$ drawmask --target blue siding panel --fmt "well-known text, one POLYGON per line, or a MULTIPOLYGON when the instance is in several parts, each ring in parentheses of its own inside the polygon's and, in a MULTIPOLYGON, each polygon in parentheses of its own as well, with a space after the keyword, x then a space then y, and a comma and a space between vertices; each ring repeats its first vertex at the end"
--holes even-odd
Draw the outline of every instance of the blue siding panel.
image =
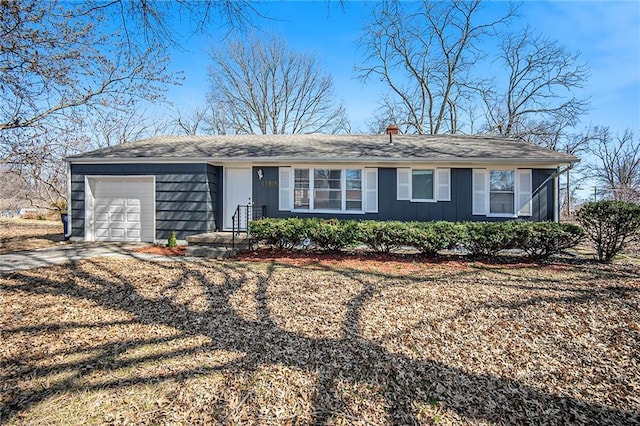
MULTIPOLYGON (((222 168, 205 164, 72 164, 71 191, 72 225, 72 236, 82 238, 84 234, 85 187, 84 182, 85 176, 154 175, 156 180, 156 239, 166 239, 171 231, 176 231, 178 239, 184 239, 187 235, 217 230, 222 221, 222 168)), ((378 168, 378 213, 350 214, 284 212, 278 211, 278 168, 271 166, 255 166, 253 170, 253 200, 256 205, 265 205, 267 217, 308 217, 317 216, 326 218, 422 221, 443 220, 458 221, 504 220, 471 215, 472 190, 471 186, 472 170, 467 168, 451 168, 451 201, 430 203, 421 203, 396 200, 397 172, 395 168, 378 168), (261 169, 263 178, 259 179, 257 169, 261 169)), ((553 220, 555 206, 552 175, 556 170, 533 170, 532 179, 534 190, 532 215, 530 219, 536 221, 553 220)))
POLYGON ((554 221, 554 204, 553 175, 556 170, 544 169, 537 169, 532 171, 533 199, 533 207, 531 220, 536 221, 554 221))
MULTIPOLYGON (((397 173, 395 168, 378 168, 378 213, 372 213, 360 214, 287 212, 278 210, 278 167, 254 167, 253 178, 253 199, 256 205, 265 205, 267 217, 315 217, 349 219, 393 220, 414 221, 429 221, 444 220, 456 222, 469 221, 507 220, 502 218, 490 218, 472 215, 472 169, 466 168, 451 168, 451 201, 425 202, 414 202, 396 199, 396 191, 397 173), (262 170, 263 180, 258 179, 257 168, 262 170)), ((536 221, 553 220, 553 180, 544 181, 556 171, 553 170, 533 170, 532 174, 534 189, 544 183, 533 196, 533 214, 530 219, 536 221)))
POLYGON ((216 229, 218 178, 217 168, 203 164, 72 164, 71 204, 72 208, 72 237, 84 238, 84 176, 119 176, 154 175, 156 183, 156 239, 166 239, 173 230, 178 239, 185 239, 187 235, 212 231, 216 229))

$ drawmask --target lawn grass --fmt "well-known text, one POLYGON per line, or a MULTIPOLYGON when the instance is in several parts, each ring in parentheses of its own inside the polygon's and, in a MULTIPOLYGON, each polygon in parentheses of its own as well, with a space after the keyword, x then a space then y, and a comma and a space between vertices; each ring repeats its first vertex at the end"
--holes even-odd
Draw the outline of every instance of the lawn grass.
POLYGON ((17 424, 432 424, 632 424, 640 420, 640 267, 632 263, 602 265, 580 261, 542 265, 443 260, 426 263, 413 258, 395 262, 356 259, 326 261, 319 257, 306 262, 254 261, 187 261, 157 263, 131 259, 92 259, 71 264, 0 275, 0 423, 17 424))

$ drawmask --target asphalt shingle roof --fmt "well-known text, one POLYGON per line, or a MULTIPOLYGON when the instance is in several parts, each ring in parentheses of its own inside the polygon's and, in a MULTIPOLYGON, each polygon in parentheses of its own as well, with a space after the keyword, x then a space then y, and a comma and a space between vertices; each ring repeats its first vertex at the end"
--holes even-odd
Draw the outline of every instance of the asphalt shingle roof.
POLYGON ((308 135, 228 135, 206 136, 159 136, 105 148, 68 157, 66 161, 77 162, 81 161, 110 163, 123 160, 160 161, 177 160, 210 161, 276 161, 280 160, 329 162, 336 161, 370 162, 438 161, 451 162, 535 162, 561 165, 579 161, 577 157, 516 140, 493 136, 443 135, 393 135, 393 145, 389 145, 389 135, 336 135, 312 134, 308 135))

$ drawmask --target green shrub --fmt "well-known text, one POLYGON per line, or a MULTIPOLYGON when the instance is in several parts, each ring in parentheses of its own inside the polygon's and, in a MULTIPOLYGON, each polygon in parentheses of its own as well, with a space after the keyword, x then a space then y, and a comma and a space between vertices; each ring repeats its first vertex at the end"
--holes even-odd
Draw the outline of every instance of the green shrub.
POLYGON ((357 222, 353 220, 345 220, 312 218, 307 220, 308 227, 307 235, 318 248, 331 251, 339 251, 345 248, 354 246, 360 243, 359 227, 357 222))
POLYGON ((544 259, 565 249, 575 246, 583 237, 582 227, 570 224, 519 222, 473 222, 457 223, 442 221, 431 222, 365 221, 311 218, 294 218, 284 219, 268 218, 250 222, 250 230, 253 238, 274 247, 288 250, 292 249, 308 238, 320 250, 338 251, 361 244, 367 245, 371 250, 382 253, 386 253, 404 246, 410 246, 429 256, 435 256, 439 251, 459 247, 466 249, 471 256, 483 255, 494 256, 506 249, 523 249, 531 258, 544 259))
POLYGON ((411 232, 411 226, 405 222, 395 221, 379 221, 367 220, 358 222, 359 234, 359 239, 361 243, 365 244, 372 250, 379 253, 387 253, 400 247, 407 244, 411 232))
POLYGON ((300 241, 307 237, 307 226, 304 219, 294 218, 287 219, 269 218, 256 220, 250 222, 250 234, 256 241, 265 243, 274 248, 290 250, 301 242, 300 241))
POLYGON ((516 232, 517 223, 510 221, 505 222, 464 222, 464 231, 460 233, 460 238, 459 242, 468 253, 472 256, 494 256, 503 250, 516 248, 516 232))
POLYGON ((175 231, 171 231, 171 232, 169 235, 167 243, 167 247, 172 248, 176 247, 177 245, 177 240, 175 231))
POLYGON ((427 256, 435 256, 439 251, 455 247, 456 243, 460 240, 461 234, 460 225, 452 222, 440 221, 434 222, 426 222, 422 223, 416 222, 411 222, 411 228, 410 239, 406 242, 427 256))
POLYGON ((578 210, 577 217, 584 230, 587 237, 594 246, 598 260, 605 262, 610 262, 614 256, 623 251, 627 243, 638 236, 640 229, 640 206, 634 203, 618 201, 600 201, 586 204, 578 210))
POLYGON ((584 231, 580 226, 566 223, 544 222, 523 222, 518 224, 515 228, 516 240, 516 246, 526 252, 531 258, 539 260, 546 259, 555 254, 559 253, 563 250, 576 246, 584 237, 584 231))

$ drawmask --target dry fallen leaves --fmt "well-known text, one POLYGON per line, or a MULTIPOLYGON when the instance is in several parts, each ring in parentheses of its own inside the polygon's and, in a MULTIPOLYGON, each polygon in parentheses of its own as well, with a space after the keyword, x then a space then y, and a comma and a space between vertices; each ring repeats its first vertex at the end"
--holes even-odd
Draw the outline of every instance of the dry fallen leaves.
POLYGON ((586 263, 495 265, 478 262, 367 259, 320 257, 307 261, 296 259, 206 261, 157 263, 130 259, 96 259, 0 276, 0 423, 109 424, 208 423, 231 424, 461 424, 566 423, 631 424, 640 416, 640 268, 634 264, 600 265, 586 263))
POLYGON ((64 238, 62 222, 40 221, 32 220, 10 219, 0 219, 0 254, 51 247, 61 244, 64 238))

